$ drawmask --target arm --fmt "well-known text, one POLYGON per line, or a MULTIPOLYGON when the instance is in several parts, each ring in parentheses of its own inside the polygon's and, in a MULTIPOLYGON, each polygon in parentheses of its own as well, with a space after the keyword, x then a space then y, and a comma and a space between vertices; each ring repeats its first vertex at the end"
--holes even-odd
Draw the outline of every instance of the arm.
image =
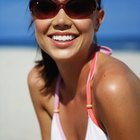
POLYGON ((42 95, 40 90, 43 86, 44 84, 39 75, 39 72, 37 68, 33 68, 31 72, 29 73, 28 78, 28 84, 31 97, 35 111, 38 119, 41 131, 42 139, 42 140, 46 140, 50 139, 50 134, 51 132, 50 133, 51 122, 51 118, 49 114, 45 108, 46 107, 43 107, 44 96, 42 95))
POLYGON ((116 69, 112 71, 113 70, 111 70, 105 74, 104 75, 99 86, 97 90, 96 98, 98 109, 96 109, 100 111, 98 111, 99 117, 104 126, 106 130, 110 140, 140 140, 140 81, 127 67, 123 66, 125 68, 121 68, 113 67, 116 69))

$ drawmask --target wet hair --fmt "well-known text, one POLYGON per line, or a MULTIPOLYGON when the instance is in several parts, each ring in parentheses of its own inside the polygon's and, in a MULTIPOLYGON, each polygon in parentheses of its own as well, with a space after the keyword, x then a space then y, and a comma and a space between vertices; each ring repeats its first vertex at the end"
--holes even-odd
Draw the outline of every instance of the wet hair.
MULTIPOLYGON (((45 82, 45 85, 42 90, 44 89, 48 90, 51 89, 51 86, 53 82, 57 77, 59 73, 57 66, 54 60, 45 52, 40 48, 39 49, 40 53, 41 52, 42 59, 38 61, 36 61, 36 67, 42 67, 41 72, 40 70, 41 75, 45 82)), ((98 6, 98 10, 102 9, 101 8, 101 0, 97 0, 98 6)), ((95 43, 97 42, 96 37, 95 35, 94 41, 95 43)), ((33 21, 32 22, 33 24, 33 21)))

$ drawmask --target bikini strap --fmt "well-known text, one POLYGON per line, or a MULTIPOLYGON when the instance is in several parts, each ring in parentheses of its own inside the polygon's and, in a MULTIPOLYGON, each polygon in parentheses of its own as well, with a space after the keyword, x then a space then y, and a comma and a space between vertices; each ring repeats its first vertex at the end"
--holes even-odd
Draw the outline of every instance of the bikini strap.
POLYGON ((94 123, 98 126, 98 123, 96 119, 94 114, 93 113, 92 99, 91 86, 91 81, 93 78, 93 77, 95 70, 97 59, 97 52, 95 52, 93 58, 92 62, 91 63, 91 67, 88 77, 86 87, 87 101, 87 105, 86 105, 88 113, 94 123))
POLYGON ((55 90, 54 104, 54 116, 52 116, 56 118, 56 122, 59 129, 59 131, 62 137, 62 140, 67 140, 65 136, 64 132, 62 128, 59 116, 59 95, 60 85, 61 79, 60 74, 57 79, 55 90))
POLYGON ((54 113, 59 113, 59 90, 61 78, 62 77, 58 76, 55 90, 54 104, 54 113))
POLYGON ((105 54, 110 55, 112 54, 112 49, 108 48, 110 47, 102 46, 97 46, 99 52, 101 52, 105 54))
POLYGON ((91 63, 91 68, 88 76, 86 88, 87 100, 87 105, 86 105, 88 113, 94 123, 98 126, 99 126, 99 124, 96 118, 95 117, 94 112, 93 114, 94 110, 93 112, 92 98, 91 87, 91 82, 93 78, 95 72, 97 60, 97 55, 98 51, 104 53, 108 55, 111 55, 112 54, 112 50, 109 48, 105 46, 97 46, 97 51, 94 53, 92 62, 91 63))

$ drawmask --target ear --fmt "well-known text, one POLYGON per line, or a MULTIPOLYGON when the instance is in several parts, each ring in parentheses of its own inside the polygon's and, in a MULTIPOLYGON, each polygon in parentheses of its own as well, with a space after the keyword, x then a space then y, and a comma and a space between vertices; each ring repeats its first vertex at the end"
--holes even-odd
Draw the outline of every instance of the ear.
POLYGON ((104 19, 104 10, 102 9, 100 9, 97 14, 96 24, 95 31, 96 33, 98 31, 100 26, 104 19))

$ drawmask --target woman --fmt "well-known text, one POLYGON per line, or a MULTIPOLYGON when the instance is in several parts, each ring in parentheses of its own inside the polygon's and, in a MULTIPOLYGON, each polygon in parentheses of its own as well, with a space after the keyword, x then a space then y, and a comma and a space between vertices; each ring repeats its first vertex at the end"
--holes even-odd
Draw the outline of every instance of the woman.
POLYGON ((42 136, 42 140, 108 140, 106 139, 115 140, 140 140, 140 80, 127 66, 118 60, 110 56, 111 52, 110 48, 97 46, 95 38, 95 36, 104 18, 104 11, 101 7, 101 0, 31 0, 29 5, 35 27, 36 38, 42 54, 42 60, 38 62, 37 66, 34 67, 29 74, 28 81, 30 92, 33 103, 39 122, 42 136))

